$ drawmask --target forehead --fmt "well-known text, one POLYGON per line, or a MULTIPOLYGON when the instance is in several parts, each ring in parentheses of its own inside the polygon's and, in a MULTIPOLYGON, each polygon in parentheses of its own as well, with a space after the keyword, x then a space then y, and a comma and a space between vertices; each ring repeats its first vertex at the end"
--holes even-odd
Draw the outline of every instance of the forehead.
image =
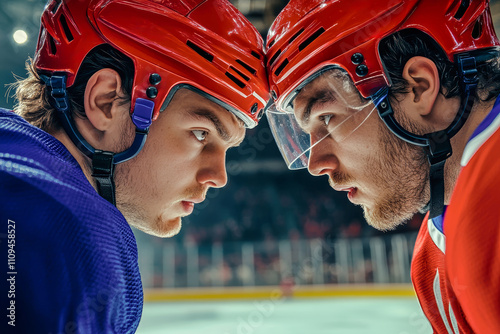
POLYGON ((359 105, 364 100, 359 93, 349 75, 344 71, 340 69, 333 69, 323 73, 302 87, 295 98, 294 103, 295 105, 305 99, 315 98, 319 95, 328 95, 340 102, 342 102, 347 105, 359 105))
POLYGON ((183 88, 177 91, 164 112, 174 114, 183 118, 188 117, 191 119, 196 118, 210 122, 221 127, 229 138, 224 138, 237 142, 241 141, 245 134, 245 126, 244 122, 232 113, 217 103, 212 101, 198 93, 189 89, 183 88))

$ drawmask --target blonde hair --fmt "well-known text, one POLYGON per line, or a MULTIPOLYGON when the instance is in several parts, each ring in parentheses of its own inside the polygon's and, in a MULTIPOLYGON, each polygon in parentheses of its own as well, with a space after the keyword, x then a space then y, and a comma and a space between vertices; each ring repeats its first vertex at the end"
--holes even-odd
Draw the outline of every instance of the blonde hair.
POLYGON ((49 133, 53 133, 61 128, 60 122, 56 114, 57 112, 51 105, 49 101, 50 93, 44 82, 35 70, 31 57, 26 62, 27 78, 23 79, 19 79, 11 85, 11 89, 15 89, 15 98, 17 102, 14 107, 14 111, 21 116, 31 124, 49 133))

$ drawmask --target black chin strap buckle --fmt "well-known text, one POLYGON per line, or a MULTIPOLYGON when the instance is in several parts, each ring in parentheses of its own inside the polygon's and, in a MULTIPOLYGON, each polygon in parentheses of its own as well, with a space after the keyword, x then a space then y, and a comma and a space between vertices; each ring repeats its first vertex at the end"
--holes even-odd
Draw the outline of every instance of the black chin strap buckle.
POLYGON ((67 112, 69 109, 69 105, 66 88, 66 75, 54 75, 50 77, 44 75, 40 75, 41 80, 45 82, 46 86, 50 88, 51 95, 54 106, 58 111, 63 112, 67 112))
POLYGON ((459 68, 459 75, 462 80, 461 80, 463 91, 469 85, 477 86, 478 79, 477 72, 478 74, 476 63, 476 59, 467 55, 468 54, 462 54, 464 55, 459 55, 457 60, 459 68))
POLYGON ((97 184, 97 189, 99 194, 105 199, 112 204, 116 205, 115 195, 114 172, 114 153, 112 152, 96 150, 92 158, 92 174, 97 184))
POLYGON ((426 135, 429 143, 428 150, 428 155, 429 161, 431 165, 437 164, 442 162, 449 158, 452 154, 452 149, 450 139, 445 129, 441 131, 434 132, 426 135))

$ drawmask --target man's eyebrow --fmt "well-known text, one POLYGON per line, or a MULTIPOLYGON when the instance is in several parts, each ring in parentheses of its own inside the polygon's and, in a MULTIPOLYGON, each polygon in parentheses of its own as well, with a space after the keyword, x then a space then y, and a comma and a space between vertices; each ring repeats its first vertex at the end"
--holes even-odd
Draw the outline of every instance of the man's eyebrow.
POLYGON ((301 123, 305 128, 308 125, 313 107, 319 102, 323 102, 328 99, 333 101, 336 99, 335 98, 331 91, 327 90, 322 90, 314 95, 314 96, 308 98, 306 105, 305 112, 301 115, 300 119, 301 123))
POLYGON ((200 119, 205 119, 210 121, 214 126, 219 136, 226 142, 231 142, 232 138, 228 131, 221 121, 214 112, 207 109, 196 109, 190 111, 189 114, 195 118, 200 119))
POLYGON ((314 105, 318 100, 319 99, 315 97, 313 98, 309 98, 307 103, 306 106, 305 110, 300 119, 301 119, 301 124, 305 127, 308 125, 312 108, 314 105))

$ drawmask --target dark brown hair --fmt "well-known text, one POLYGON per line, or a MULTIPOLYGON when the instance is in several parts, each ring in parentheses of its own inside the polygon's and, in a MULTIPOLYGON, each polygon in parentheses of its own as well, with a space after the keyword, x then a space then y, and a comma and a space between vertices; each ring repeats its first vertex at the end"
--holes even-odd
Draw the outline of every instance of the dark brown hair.
MULTIPOLYGON (((382 40, 379 47, 381 58, 387 73, 392 81, 392 85, 389 91, 390 98, 397 99, 398 95, 404 94, 408 92, 408 83, 402 76, 403 69, 408 60, 415 56, 422 56, 431 59, 436 65, 439 73, 441 85, 441 93, 447 98, 461 96, 460 80, 456 65, 450 61, 440 46, 428 35, 418 30, 412 29, 408 29, 396 33, 382 40)), ((476 94, 476 98, 486 102, 497 97, 500 93, 500 68, 498 58, 497 58, 478 66, 478 75, 479 81, 476 94)))

